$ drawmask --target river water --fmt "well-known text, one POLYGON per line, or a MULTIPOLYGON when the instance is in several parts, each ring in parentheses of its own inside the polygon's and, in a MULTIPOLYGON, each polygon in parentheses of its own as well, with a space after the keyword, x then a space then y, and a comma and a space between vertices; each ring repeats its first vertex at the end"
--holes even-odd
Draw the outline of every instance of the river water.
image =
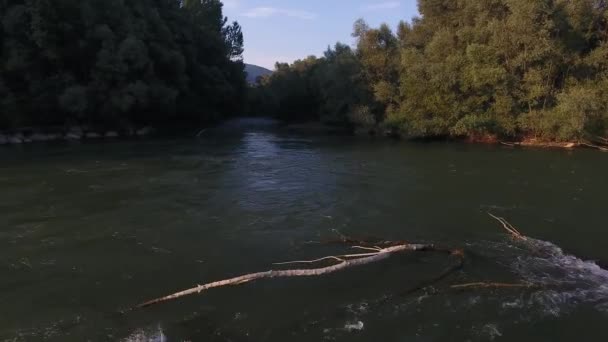
POLYGON ((608 261, 606 202, 608 186, 608 155, 593 151, 524 150, 505 147, 439 143, 420 144, 341 137, 312 137, 289 133, 264 120, 237 120, 207 131, 199 138, 60 145, 34 145, 0 150, 0 341, 523 341, 608 341, 608 272, 600 267, 608 261), (335 239, 339 233, 353 237, 412 241, 466 249, 465 267, 434 283, 429 283, 454 262, 444 254, 418 253, 395 256, 386 261, 320 277, 263 280, 239 286, 218 289, 143 310, 124 312, 132 305, 199 284, 272 268, 272 263, 354 252, 344 245, 310 243, 335 239), (451 285, 473 282, 535 283, 539 288, 451 290, 451 285), (525 243, 512 240, 487 213, 503 216, 532 239, 525 243))

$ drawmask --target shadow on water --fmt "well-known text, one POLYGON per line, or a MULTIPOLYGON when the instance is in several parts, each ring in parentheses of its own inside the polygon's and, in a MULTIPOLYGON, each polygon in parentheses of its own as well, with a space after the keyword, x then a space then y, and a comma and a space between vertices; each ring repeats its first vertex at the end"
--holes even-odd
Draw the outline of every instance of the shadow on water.
POLYGON ((435 143, 413 144, 340 137, 310 137, 284 132, 273 121, 249 119, 232 121, 191 138, 71 145, 33 146, 18 150, 0 149, 0 341, 349 341, 538 340, 569 341, 573 339, 606 340, 608 273, 594 263, 563 252, 560 248, 599 260, 608 260, 608 251, 596 242, 608 238, 603 215, 608 163, 603 155, 587 151, 514 150, 500 147, 435 143), (469 257, 463 269, 422 291, 403 297, 395 295, 440 275, 450 263, 443 255, 402 255, 380 263, 322 277, 306 279, 276 279, 222 289, 145 310, 121 315, 118 311, 142 301, 206 282, 269 268, 273 262, 305 259, 344 252, 341 247, 312 245, 305 242, 331 237, 334 229, 351 236, 376 236, 388 239, 435 243, 467 249, 469 257), (450 291, 448 285, 478 281, 530 282, 547 286, 535 289, 450 291), (525 247, 509 240, 484 213, 491 210, 507 217, 528 235, 538 238, 525 247))

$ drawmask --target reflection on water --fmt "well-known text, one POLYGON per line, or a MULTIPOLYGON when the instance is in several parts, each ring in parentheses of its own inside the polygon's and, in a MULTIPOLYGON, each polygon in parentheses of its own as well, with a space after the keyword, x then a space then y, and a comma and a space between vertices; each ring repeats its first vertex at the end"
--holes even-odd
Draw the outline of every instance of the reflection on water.
POLYGON ((608 261, 608 251, 598 242, 608 238, 604 225, 604 202, 608 162, 603 155, 589 151, 518 150, 498 147, 439 144, 413 144, 326 137, 311 138, 282 133, 269 121, 237 120, 207 132, 200 139, 124 142, 101 144, 34 146, 0 151, 0 341, 445 341, 478 341, 499 340, 536 341, 606 340, 608 276, 593 260, 608 261), (396 295, 438 276, 450 263, 443 255, 403 255, 372 266, 323 277, 307 279, 278 279, 221 289, 151 309, 121 314, 122 310, 144 300, 203 283, 254 271, 267 270, 274 262, 306 259, 345 252, 341 247, 306 243, 332 237, 335 230, 351 236, 427 242, 466 248, 468 257, 464 269, 432 287, 404 296, 396 295), (450 291, 448 285, 478 281, 529 282, 547 285, 542 289, 450 291), (488 210, 506 217, 533 239, 528 246, 514 244, 486 214, 488 210))
MULTIPOLYGON (((332 174, 325 172, 320 172, 320 160, 318 153, 305 144, 299 144, 295 141, 287 141, 267 132, 245 133, 239 153, 240 157, 236 163, 236 167, 225 173, 223 182, 229 184, 236 183, 235 189, 235 197, 239 198, 239 203, 244 209, 252 212, 278 209, 287 211, 283 215, 297 214, 297 210, 309 208, 315 204, 316 197, 323 192, 324 202, 328 201, 331 194, 330 189, 334 187, 332 174), (289 148, 282 147, 278 144, 289 144, 289 148)), ((274 216, 282 214, 275 211, 274 216)))

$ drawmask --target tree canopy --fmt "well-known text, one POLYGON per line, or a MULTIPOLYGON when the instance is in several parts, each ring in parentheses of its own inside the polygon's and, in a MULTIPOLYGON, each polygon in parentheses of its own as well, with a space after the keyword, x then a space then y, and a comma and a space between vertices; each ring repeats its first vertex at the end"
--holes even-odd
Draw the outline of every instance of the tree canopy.
POLYGON ((353 35, 356 39, 356 49, 338 43, 321 58, 309 57, 291 65, 277 64, 275 73, 261 82, 252 95, 259 108, 291 120, 316 119, 337 124, 359 126, 375 126, 408 137, 473 137, 488 136, 566 141, 608 135, 608 2, 601 0, 419 0, 420 17, 408 22, 401 22, 394 32, 387 24, 371 29, 362 19, 355 22, 353 35))
POLYGON ((0 128, 76 124, 81 123, 110 126, 215 120, 238 110, 246 88, 242 61, 243 37, 239 23, 229 23, 222 13, 222 2, 216 0, 0 0, 0 128))

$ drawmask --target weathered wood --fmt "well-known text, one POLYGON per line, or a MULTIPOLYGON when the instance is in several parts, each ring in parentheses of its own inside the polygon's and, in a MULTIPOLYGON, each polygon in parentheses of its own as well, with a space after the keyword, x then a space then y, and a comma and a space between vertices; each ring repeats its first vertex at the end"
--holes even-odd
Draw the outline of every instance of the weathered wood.
POLYGON ((496 216, 491 213, 488 212, 488 215, 500 222, 505 230, 509 232, 514 238, 525 241, 526 239, 527 241, 527 237, 521 233, 513 226, 507 221, 504 218, 496 216))
POLYGON ((541 288, 542 286, 537 284, 527 283, 505 283, 483 282, 472 283, 455 285, 450 286, 451 289, 477 289, 482 288, 486 289, 491 288, 497 289, 495 288, 541 288))
POLYGON ((587 143, 580 143, 580 145, 592 148, 599 150, 603 152, 608 152, 608 148, 601 146, 593 144, 587 143))
POLYGON ((269 278, 290 277, 302 277, 319 276, 337 272, 354 267, 381 261, 396 253, 410 251, 429 250, 435 247, 431 245, 415 244, 404 244, 381 249, 376 253, 370 253, 370 256, 349 260, 343 260, 339 263, 334 265, 320 268, 308 269, 273 270, 248 274, 237 277, 196 286, 196 287, 145 302, 136 306, 136 308, 143 308, 187 296, 200 293, 214 288, 239 285, 257 280, 269 278))

